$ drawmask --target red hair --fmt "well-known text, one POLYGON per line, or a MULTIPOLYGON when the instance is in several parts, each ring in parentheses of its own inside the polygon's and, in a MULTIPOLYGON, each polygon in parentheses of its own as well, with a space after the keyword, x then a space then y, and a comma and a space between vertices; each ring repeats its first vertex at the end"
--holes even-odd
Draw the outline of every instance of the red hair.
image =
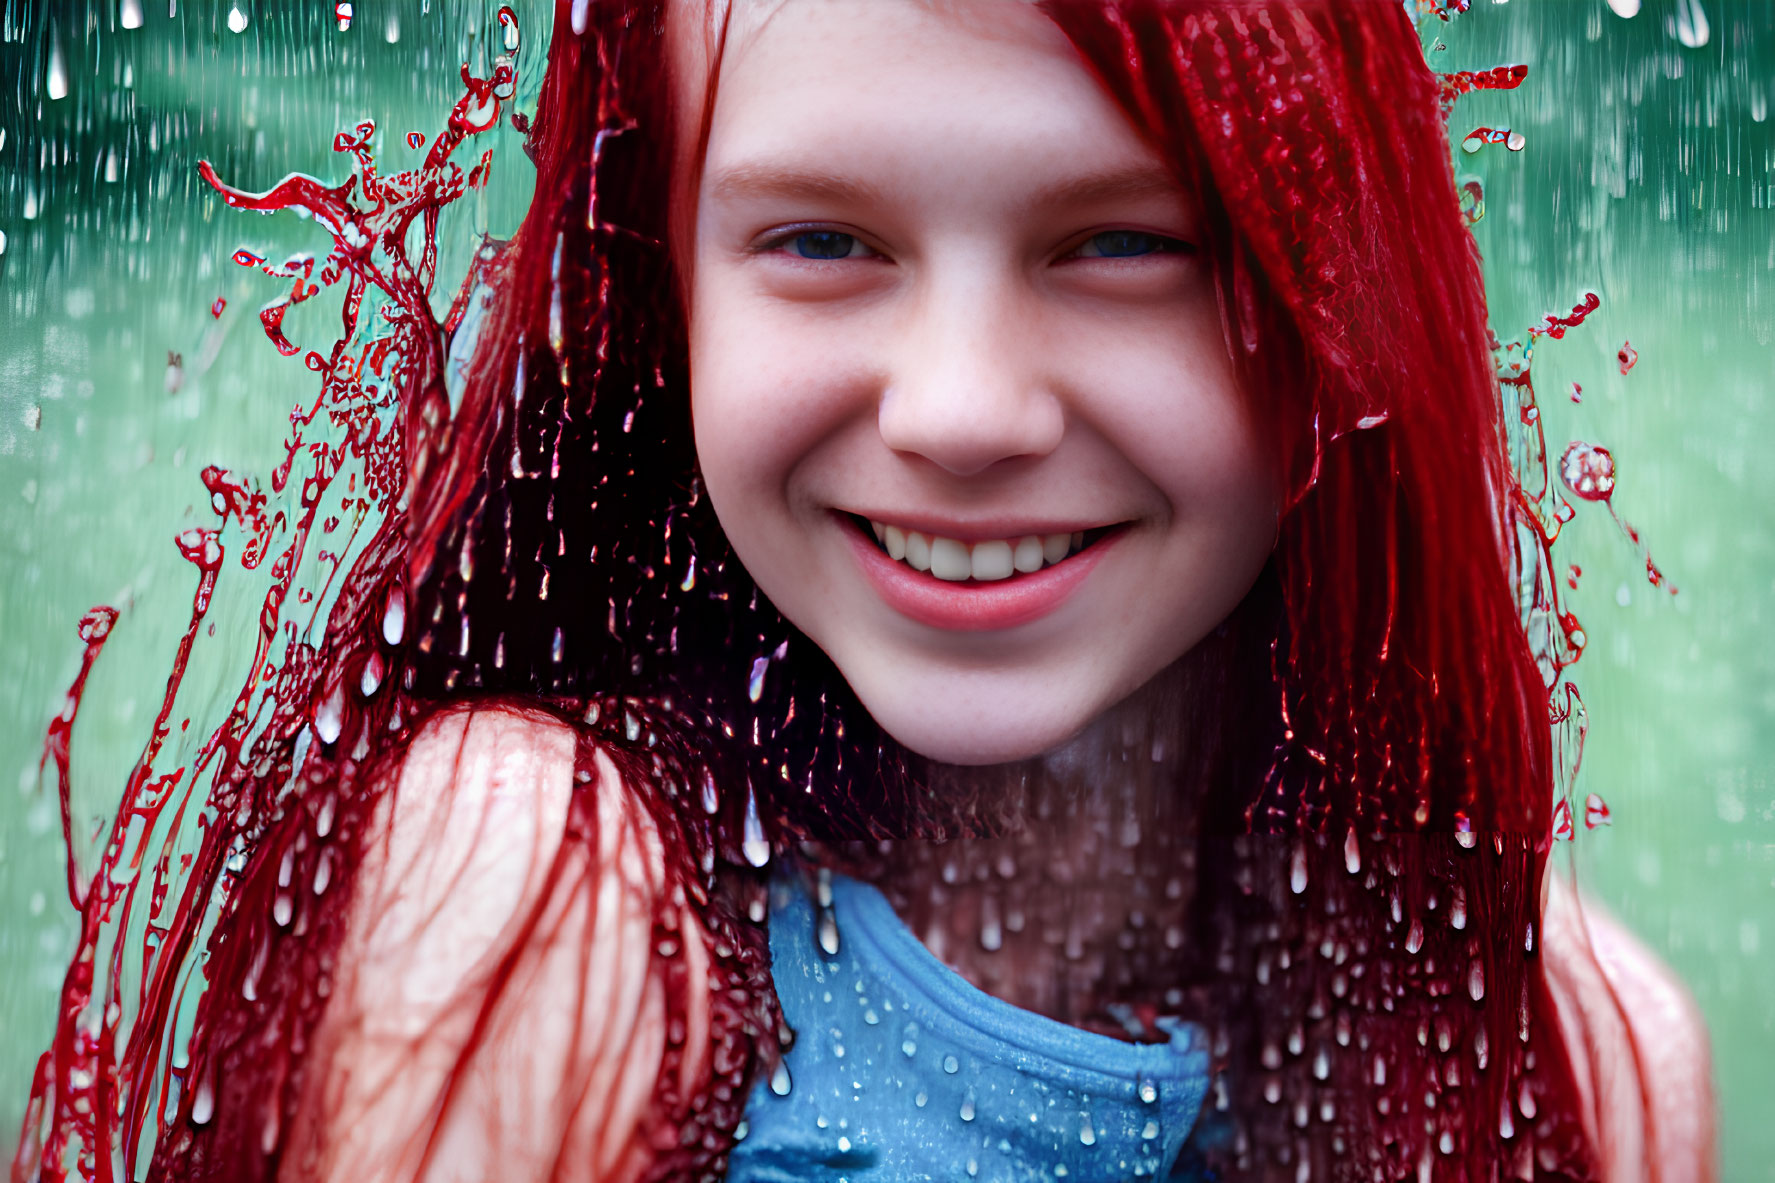
MULTIPOLYGON (((1210 1155, 1228 1177, 1402 1178, 1433 1161, 1439 1178, 1487 1180, 1529 1167, 1576 1178, 1595 1175, 1539 961, 1536 931, 1553 801, 1545 686, 1525 642, 1510 576, 1516 532, 1478 257, 1459 215, 1437 85, 1402 6, 1381 0, 1046 0, 1043 6, 1132 121, 1202 200, 1229 350, 1288 476, 1289 504, 1271 568, 1232 621, 1210 686, 1250 710, 1201 706, 1217 752, 1201 769, 1206 800, 1197 935, 1235 1135, 1210 1155)), ((158 1178, 272 1178, 301 1088, 301 1046, 317 1021, 350 890, 306 900, 297 931, 264 920, 292 859, 301 882, 335 849, 342 884, 401 741, 429 711, 467 695, 518 695, 594 733, 646 797, 684 883, 730 949, 713 969, 718 1073, 697 1097, 680 1096, 662 1069, 655 1178, 719 1169, 747 1090, 779 1042, 759 926, 744 918, 761 885, 756 842, 970 834, 988 822, 934 791, 933 771, 878 730, 827 660, 757 595, 701 496, 690 435, 684 313, 668 233, 675 136, 704 135, 708 113, 675 111, 661 0, 561 1, 531 141, 538 190, 522 229, 484 271, 496 294, 456 408, 434 361, 403 380, 409 499, 343 584, 326 651, 308 654, 292 702, 299 711, 384 660, 391 692, 338 697, 343 740, 309 748, 296 796, 280 795, 300 723, 274 731, 234 766, 235 794, 205 844, 197 881, 211 885, 239 841, 253 852, 210 938, 209 984, 191 1041, 192 1078, 214 1081, 217 1121, 192 1124, 192 1088, 159 1121, 158 1178), (391 595, 415 624, 397 644, 377 634, 391 595), (309 838, 321 802, 339 821, 330 844, 309 838)), ((181 957, 194 946, 207 893, 182 901, 181 957)), ((158 1048, 168 1028, 171 977, 142 1047, 158 1048)), ((125 1106, 137 1127, 156 1122, 141 1082, 125 1106)))

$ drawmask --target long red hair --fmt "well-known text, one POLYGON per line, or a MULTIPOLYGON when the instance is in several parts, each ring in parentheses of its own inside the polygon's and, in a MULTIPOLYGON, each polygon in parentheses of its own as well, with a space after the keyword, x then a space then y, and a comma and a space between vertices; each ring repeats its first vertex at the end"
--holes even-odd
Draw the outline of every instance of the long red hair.
MULTIPOLYGON (((1215 1011, 1221 1100, 1235 1133, 1208 1155, 1227 1178, 1399 1179, 1430 1163, 1439 1179, 1596 1174, 1537 954, 1553 785, 1545 684, 1526 643, 1513 588, 1514 505, 1478 257, 1460 217, 1437 83, 1403 7, 1391 0, 1046 0, 1043 6, 1121 107, 1202 201, 1229 351, 1277 449, 1290 494, 1273 563, 1233 621, 1196 723, 1215 731, 1215 758, 1204 765, 1198 976, 1215 1011)), ((324 649, 304 656, 290 701, 299 716, 324 700, 342 719, 308 750, 290 795, 294 723, 239 756, 179 932, 189 954, 224 859, 252 852, 221 906, 189 1055, 216 1117, 195 1123, 193 1086, 156 1111, 147 1099, 155 1052, 136 1052, 125 1126, 157 1136, 159 1178, 272 1178, 305 1072, 298 1049, 317 1023, 365 823, 412 729, 440 705, 472 696, 518 696, 593 733, 649 800, 674 866, 729 951, 714 967, 717 1070, 700 1095, 685 1096, 662 1069, 654 1177, 718 1175, 747 1091, 780 1042, 758 925, 746 918, 762 882, 758 842, 964 835, 988 824, 933 788, 933 770, 878 730, 825 657, 772 609, 734 558, 700 489, 690 431, 684 312, 671 246, 674 145, 706 134, 709 111, 677 110, 663 39, 664 0, 559 0, 544 89, 529 137, 538 189, 521 231, 480 272, 493 293, 459 400, 446 388, 440 335, 413 350, 401 392, 408 495, 343 584, 324 649), (280 884, 307 880, 325 858, 340 889, 302 900, 300 924, 270 921, 280 884), (346 693, 372 659, 388 671, 381 695, 346 693), (413 625, 396 639, 379 627, 394 596, 413 625)), ((170 1032, 170 994, 131 1039, 159 1049, 170 1032)), ((61 1100, 35 1119, 64 1122, 61 1100)))

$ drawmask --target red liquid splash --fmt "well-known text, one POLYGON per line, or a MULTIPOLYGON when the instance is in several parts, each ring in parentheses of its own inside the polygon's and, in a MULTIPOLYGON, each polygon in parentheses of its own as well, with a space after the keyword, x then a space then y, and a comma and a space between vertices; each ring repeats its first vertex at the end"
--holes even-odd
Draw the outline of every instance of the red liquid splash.
MULTIPOLYGON (((507 51, 486 80, 462 70, 464 91, 419 168, 384 177, 375 169, 368 122, 336 137, 335 149, 353 156, 354 174, 335 186, 295 173, 260 195, 226 186, 206 161, 198 167, 204 179, 236 209, 306 211, 333 239, 324 265, 304 254, 274 266, 248 247, 232 252, 235 263, 292 283, 288 293, 260 310, 267 337, 283 355, 300 352, 282 332, 287 308, 342 280, 347 286, 339 337, 325 353, 309 350, 304 363, 321 378, 315 401, 293 409, 285 458, 271 477, 274 495, 299 478, 289 509, 274 508, 257 480, 211 465, 201 472, 217 525, 186 529, 174 541, 198 573, 189 615, 149 737, 130 774, 96 867, 79 862, 69 788, 69 744, 87 678, 118 616, 114 608, 94 608, 80 623, 85 652, 62 709, 47 729, 40 770, 55 765, 68 856, 68 892, 82 918, 76 951, 62 986, 55 1040, 38 1062, 12 1177, 62 1183, 71 1176, 108 1183, 131 1176, 144 1146, 185 1123, 207 1121, 215 1092, 206 1067, 176 1063, 185 1039, 177 1024, 189 994, 202 991, 204 925, 240 881, 270 803, 240 798, 240 788, 266 776, 245 754, 263 736, 286 743, 307 725, 337 740, 341 687, 313 685, 311 636, 327 624, 317 617, 362 525, 394 510, 406 478, 405 420, 395 398, 406 389, 441 398, 442 335, 428 304, 436 278, 438 213, 468 189, 468 178, 450 156, 466 137, 498 125, 502 103, 515 93, 516 21, 508 7, 499 14, 507 51), (176 768, 158 769, 178 694, 225 560, 224 530, 240 529, 239 565, 253 571, 286 538, 269 567, 252 660, 224 720, 176 768), (315 523, 347 533, 303 565, 315 523), (408 255, 409 230, 418 224, 419 255, 408 255), (326 431, 309 441, 307 428, 324 415, 326 431), (373 319, 361 315, 371 293, 380 294, 373 319), (196 834, 196 851, 174 850, 196 834)), ((353 675, 365 697, 382 686, 386 665, 375 653, 353 675)), ((169 354, 167 389, 183 384, 182 360, 169 354)), ((387 560, 363 554, 360 565, 387 560)))
POLYGON ((226 298, 218 297, 212 304, 210 310, 212 317, 219 319, 226 307, 227 303, 226 298))
MULTIPOLYGON (((1460 96, 1479 90, 1509 90, 1518 88, 1527 76, 1529 67, 1525 64, 1503 65, 1480 71, 1464 71, 1439 75, 1440 100, 1445 119, 1460 96)), ((1433 50, 1446 48, 1439 41, 1433 50)))
POLYGON ((1632 369, 1639 359, 1639 354, 1631 345, 1630 341, 1625 341, 1617 354, 1617 358, 1621 374, 1625 375, 1632 369))
POLYGON ((1609 808, 1601 796, 1595 793, 1589 793, 1586 799, 1585 823, 1587 828, 1593 830, 1599 827, 1612 824, 1612 814, 1609 808))
POLYGON ((1503 144, 1511 152, 1521 152, 1526 145, 1526 139, 1521 133, 1508 128, 1477 127, 1463 138, 1461 144, 1463 151, 1469 154, 1477 152, 1487 145, 1503 144))

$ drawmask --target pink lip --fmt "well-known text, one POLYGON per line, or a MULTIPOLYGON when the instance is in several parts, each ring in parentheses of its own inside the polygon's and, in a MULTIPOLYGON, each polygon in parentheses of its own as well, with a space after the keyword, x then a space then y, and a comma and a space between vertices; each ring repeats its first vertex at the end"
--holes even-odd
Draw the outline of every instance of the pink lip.
POLYGON ((1058 609, 1082 583, 1122 533, 1117 530, 1060 563, 1035 572, 986 583, 943 581, 889 557, 865 536, 855 522, 846 517, 842 525, 866 577, 889 606, 909 618, 930 627, 954 631, 988 631, 1012 628, 1038 619, 1058 609))

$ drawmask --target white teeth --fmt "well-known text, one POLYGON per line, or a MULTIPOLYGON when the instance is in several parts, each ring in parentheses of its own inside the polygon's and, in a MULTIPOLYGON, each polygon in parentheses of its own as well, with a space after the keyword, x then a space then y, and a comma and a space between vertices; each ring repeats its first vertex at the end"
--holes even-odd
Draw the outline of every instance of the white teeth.
POLYGON ((921 571, 929 571, 931 567, 931 550, 930 541, 923 535, 915 531, 908 531, 906 535, 905 561, 915 569, 921 571))
POLYGON ((937 578, 949 581, 961 581, 970 578, 972 573, 969 548, 958 541, 942 537, 932 538, 930 546, 930 573, 937 578))
POLYGON ((1062 560, 1083 548, 1083 532, 1028 535, 1012 539, 993 539, 970 544, 939 536, 932 536, 871 520, 870 529, 892 559, 904 561, 914 568, 944 580, 988 582, 1006 579, 1017 573, 1032 573, 1062 560))
POLYGON ((972 549, 970 572, 972 578, 982 581, 1006 579, 1013 573, 1014 567, 1011 545, 1007 541, 995 540, 976 544, 972 549))

